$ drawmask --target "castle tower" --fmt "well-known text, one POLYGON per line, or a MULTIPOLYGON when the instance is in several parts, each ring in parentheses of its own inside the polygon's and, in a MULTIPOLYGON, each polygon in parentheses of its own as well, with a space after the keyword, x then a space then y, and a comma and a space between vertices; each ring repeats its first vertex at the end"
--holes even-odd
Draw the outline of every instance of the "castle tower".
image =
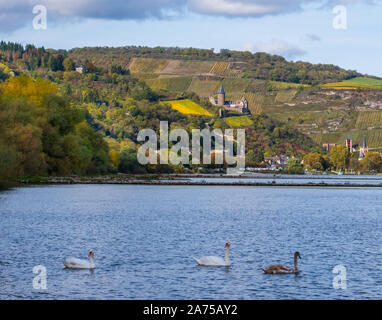
POLYGON ((219 90, 217 94, 218 94, 218 105, 220 106, 224 106, 225 104, 225 92, 223 86, 224 85, 221 85, 219 90))
POLYGON ((353 147, 352 143, 352 139, 349 137, 347 137, 345 141, 345 144, 350 154, 352 151, 352 145, 353 147))

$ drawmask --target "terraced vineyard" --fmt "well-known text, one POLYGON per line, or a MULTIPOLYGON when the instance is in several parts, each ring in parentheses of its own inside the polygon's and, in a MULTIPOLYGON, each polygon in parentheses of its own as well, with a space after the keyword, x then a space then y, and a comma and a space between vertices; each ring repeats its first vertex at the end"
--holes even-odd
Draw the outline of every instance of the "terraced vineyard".
POLYGON ((208 61, 199 61, 177 60, 171 60, 167 66, 160 72, 163 74, 170 74, 189 75, 204 74, 208 73, 213 66, 214 66, 214 62, 208 61))
POLYGON ((148 73, 138 73, 133 75, 140 80, 149 80, 159 78, 160 74, 148 73))
POLYGON ((189 87, 191 83, 192 79, 191 77, 168 77, 166 78, 158 78, 156 79, 146 80, 146 82, 152 89, 157 90, 164 89, 162 90, 167 90, 171 92, 182 92, 186 91, 189 87))
POLYGON ((220 83, 220 81, 216 80, 200 80, 196 78, 194 78, 191 83, 188 89, 188 91, 190 91, 194 92, 200 96, 203 97, 207 97, 216 93, 219 87, 220 83))
POLYGON ((227 62, 216 62, 210 71, 210 73, 214 74, 218 74, 218 75, 222 74, 228 69, 229 65, 229 63, 227 62))
POLYGON ((382 127, 382 111, 365 111, 363 112, 359 112, 356 123, 356 128, 362 129, 366 129, 372 127, 382 127))
POLYGON ((293 90, 294 89, 290 90, 280 90, 277 94, 275 100, 275 102, 279 102, 284 103, 292 101, 295 96, 297 92, 297 90, 293 90))
POLYGON ((162 59, 137 58, 134 58, 131 63, 129 67, 129 69, 131 73, 158 73, 160 72, 169 64, 170 60, 162 59))
POLYGON ((222 83, 226 92, 234 93, 241 92, 239 93, 245 92, 248 86, 251 82, 251 80, 246 79, 226 78, 222 81, 222 83))
POLYGON ((269 81, 273 89, 290 89, 304 87, 310 87, 309 85, 292 83, 287 82, 275 81, 269 81))

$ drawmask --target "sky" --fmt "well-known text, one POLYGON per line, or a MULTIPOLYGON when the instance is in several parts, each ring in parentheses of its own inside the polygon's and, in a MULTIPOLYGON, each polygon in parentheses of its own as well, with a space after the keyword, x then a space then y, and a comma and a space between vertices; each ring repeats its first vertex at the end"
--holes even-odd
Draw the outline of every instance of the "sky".
POLYGON ((43 46, 47 48, 64 49, 88 46, 106 46, 113 47, 129 45, 179 47, 213 48, 217 51, 223 48, 256 52, 260 51, 280 55, 291 61, 306 61, 314 63, 327 63, 368 74, 382 77, 382 65, 379 60, 382 50, 382 0, 11 0, 0 0, 0 40, 43 46), (46 20, 43 18, 46 9, 46 20))

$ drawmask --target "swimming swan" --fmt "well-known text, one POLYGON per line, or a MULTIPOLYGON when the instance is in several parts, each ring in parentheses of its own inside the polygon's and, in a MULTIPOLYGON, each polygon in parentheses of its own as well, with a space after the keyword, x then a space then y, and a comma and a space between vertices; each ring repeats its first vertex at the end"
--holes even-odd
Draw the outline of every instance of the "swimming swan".
POLYGON ((199 259, 193 258, 197 263, 200 266, 224 266, 228 267, 230 265, 229 260, 229 256, 230 244, 228 241, 225 245, 225 250, 226 248, 224 259, 214 256, 208 256, 202 257, 199 259))
POLYGON ((294 269, 280 264, 272 265, 261 269, 267 274, 298 274, 299 272, 297 261, 297 258, 301 259, 300 253, 299 252, 295 252, 294 255, 294 269))
POLYGON ((75 258, 69 258, 63 261, 63 263, 66 268, 73 269, 94 269, 95 267, 95 265, 93 261, 94 255, 93 249, 92 251, 91 249, 88 255, 89 259, 89 261, 84 260, 75 258))

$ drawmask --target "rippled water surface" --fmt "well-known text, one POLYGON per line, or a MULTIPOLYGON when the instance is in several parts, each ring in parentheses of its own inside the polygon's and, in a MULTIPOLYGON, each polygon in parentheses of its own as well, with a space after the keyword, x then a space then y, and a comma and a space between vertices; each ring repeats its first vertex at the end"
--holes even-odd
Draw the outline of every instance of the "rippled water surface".
POLYGON ((80 185, 20 188, 0 193, 0 299, 231 299, 382 299, 382 188, 320 188, 184 186, 80 185), (197 267, 191 258, 206 255, 224 256, 224 245, 227 239, 231 242, 231 269, 197 267), (300 275, 263 275, 261 267, 274 263, 293 264, 293 253, 297 250, 301 252, 300 275), (68 270, 63 268, 62 259, 71 256, 85 259, 90 248, 94 249, 97 268, 92 272, 85 270, 68 270), (347 268, 347 290, 333 290, 333 267, 340 264, 347 268), (38 264, 47 268, 47 290, 33 290, 33 268, 38 264))

